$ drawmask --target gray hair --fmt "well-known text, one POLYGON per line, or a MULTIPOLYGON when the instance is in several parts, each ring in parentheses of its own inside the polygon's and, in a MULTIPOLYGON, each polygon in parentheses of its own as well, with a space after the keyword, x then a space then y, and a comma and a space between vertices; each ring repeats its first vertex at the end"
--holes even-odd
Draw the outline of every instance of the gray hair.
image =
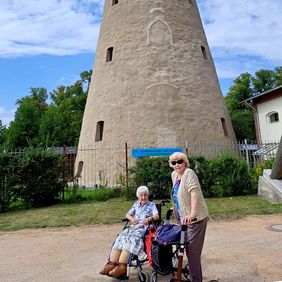
POLYGON ((139 197, 141 193, 147 193, 145 194, 149 195, 149 190, 147 186, 140 186, 137 188, 136 195, 138 197, 139 197))

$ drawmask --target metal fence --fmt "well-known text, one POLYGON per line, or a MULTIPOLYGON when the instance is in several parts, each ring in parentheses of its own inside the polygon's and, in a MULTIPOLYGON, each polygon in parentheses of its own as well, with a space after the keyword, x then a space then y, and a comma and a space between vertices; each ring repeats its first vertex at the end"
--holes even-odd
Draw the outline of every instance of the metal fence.
MULTIPOLYGON (((126 184, 128 180, 128 168, 135 166, 136 158, 132 157, 132 151, 133 147, 129 146, 125 143, 125 147, 113 148, 88 148, 66 147, 58 147, 49 149, 64 157, 64 165, 63 176, 71 185, 76 181, 81 186, 87 188, 95 188, 103 186, 113 187, 123 183, 126 184)), ((215 158, 222 153, 230 153, 246 161, 249 167, 255 166, 257 163, 261 163, 269 159, 275 158, 279 143, 278 141, 269 141, 259 144, 244 141, 236 143, 206 144, 187 144, 183 147, 178 147, 189 156, 203 156, 209 159, 215 158)), ((8 152, 17 155, 21 155, 23 150, 16 150, 8 152)))
MULTIPOLYGON (((112 187, 122 183, 126 184, 128 180, 128 168, 133 167, 137 159, 132 156, 132 151, 133 147, 125 145, 124 147, 116 148, 105 148, 101 149, 93 148, 78 148, 77 151, 76 168, 79 162, 83 164, 83 168, 79 177, 79 185, 83 187, 94 187, 107 186, 112 187)), ((249 143, 245 141, 244 142, 215 144, 188 144, 180 149, 189 156, 203 156, 209 159, 215 158, 222 153, 230 153, 238 158, 246 161, 249 167, 252 167, 269 159, 275 158, 275 157, 279 142, 269 141, 261 144, 249 143)))

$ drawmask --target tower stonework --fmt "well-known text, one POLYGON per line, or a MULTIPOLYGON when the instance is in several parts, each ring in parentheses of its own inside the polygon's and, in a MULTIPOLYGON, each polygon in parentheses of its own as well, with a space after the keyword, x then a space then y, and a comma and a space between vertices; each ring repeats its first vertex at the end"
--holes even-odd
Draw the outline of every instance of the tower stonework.
MULTIPOLYGON (((204 31, 197 5, 195 0, 105 0, 103 20, 101 25, 92 78, 85 110, 78 148, 92 148, 96 150, 104 150, 102 158, 96 159, 94 165, 91 157, 83 158, 78 153, 78 158, 84 162, 84 173, 90 170, 95 174, 100 174, 93 183, 98 183, 97 179, 101 179, 101 171, 106 178, 108 174, 102 160, 110 157, 104 148, 122 148, 127 141, 130 146, 157 147, 183 146, 188 143, 213 143, 231 141, 236 141, 229 115, 223 99, 213 61, 204 31)), ((111 167, 112 173, 115 169, 111 167)))

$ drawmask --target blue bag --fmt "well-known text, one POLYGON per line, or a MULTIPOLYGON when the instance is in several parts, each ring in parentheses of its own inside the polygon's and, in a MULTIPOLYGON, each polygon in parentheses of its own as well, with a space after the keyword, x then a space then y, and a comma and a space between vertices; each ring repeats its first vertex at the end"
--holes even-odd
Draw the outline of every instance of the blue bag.
POLYGON ((159 244, 178 243, 180 242, 181 232, 181 226, 176 225, 172 224, 166 224, 159 226, 157 229, 157 234, 156 239, 159 244))

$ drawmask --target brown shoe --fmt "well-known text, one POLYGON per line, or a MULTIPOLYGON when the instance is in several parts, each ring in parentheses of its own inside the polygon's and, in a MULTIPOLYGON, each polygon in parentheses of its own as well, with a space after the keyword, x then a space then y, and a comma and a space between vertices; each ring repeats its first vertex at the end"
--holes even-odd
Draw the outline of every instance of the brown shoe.
POLYGON ((109 272, 114 269, 117 265, 116 263, 109 261, 108 261, 101 271, 100 270, 99 274, 104 275, 109 275, 109 272))
POLYGON ((115 278, 118 278, 127 276, 127 264, 123 263, 119 263, 114 269, 110 271, 108 275, 115 278))

